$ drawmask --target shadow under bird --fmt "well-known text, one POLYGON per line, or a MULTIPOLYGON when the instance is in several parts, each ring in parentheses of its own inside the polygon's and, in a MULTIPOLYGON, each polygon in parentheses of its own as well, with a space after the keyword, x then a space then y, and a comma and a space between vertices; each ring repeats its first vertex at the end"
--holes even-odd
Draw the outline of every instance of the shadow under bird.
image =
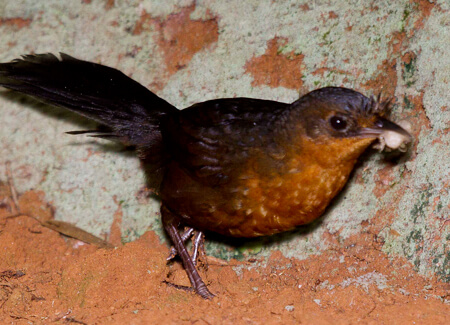
POLYGON ((104 127, 94 131, 94 136, 119 141, 126 145, 135 147, 160 197, 162 223, 174 246, 171 253, 180 257, 194 291, 204 298, 213 297, 195 267, 204 230, 235 237, 251 237, 264 236, 289 230, 308 223, 319 217, 345 184, 358 158, 369 145, 388 134, 399 137, 402 145, 412 140, 407 130, 385 118, 388 103, 346 88, 330 87, 314 90, 290 104, 272 101, 246 98, 217 99, 204 102, 179 110, 118 70, 98 64, 80 60, 61 53, 59 58, 52 54, 28 55, 8 63, 0 64, 0 86, 33 96, 48 103, 65 108, 96 121, 104 127), (186 241, 193 236, 194 250, 191 256, 186 249, 186 241))

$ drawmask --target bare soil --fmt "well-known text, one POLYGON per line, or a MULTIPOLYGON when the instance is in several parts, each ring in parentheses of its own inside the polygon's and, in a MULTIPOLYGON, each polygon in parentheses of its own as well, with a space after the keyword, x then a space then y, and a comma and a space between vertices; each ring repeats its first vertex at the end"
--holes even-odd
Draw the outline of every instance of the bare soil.
POLYGON ((273 324, 448 324, 450 317, 449 293, 450 285, 431 278, 425 278, 417 274, 406 259, 388 257, 381 249, 381 244, 372 233, 363 233, 318 256, 312 256, 305 260, 288 259, 275 250, 267 262, 255 259, 247 261, 225 261, 207 257, 208 269, 201 272, 211 291, 217 295, 213 300, 205 300, 191 293, 168 286, 165 281, 188 286, 186 274, 179 263, 167 263, 168 247, 160 242, 154 233, 148 232, 138 240, 113 249, 98 248, 64 236, 44 226, 42 222, 52 218, 52 208, 43 200, 44 194, 32 191, 25 193, 14 200, 8 187, 0 185, 0 324, 7 324, 273 324))

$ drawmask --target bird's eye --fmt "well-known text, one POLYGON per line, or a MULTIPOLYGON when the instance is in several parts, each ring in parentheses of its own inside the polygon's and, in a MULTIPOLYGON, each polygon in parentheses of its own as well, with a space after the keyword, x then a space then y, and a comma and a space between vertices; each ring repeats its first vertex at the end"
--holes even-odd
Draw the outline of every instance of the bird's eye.
POLYGON ((340 116, 332 116, 329 121, 332 128, 338 131, 342 131, 346 129, 347 127, 347 123, 346 119, 340 116))

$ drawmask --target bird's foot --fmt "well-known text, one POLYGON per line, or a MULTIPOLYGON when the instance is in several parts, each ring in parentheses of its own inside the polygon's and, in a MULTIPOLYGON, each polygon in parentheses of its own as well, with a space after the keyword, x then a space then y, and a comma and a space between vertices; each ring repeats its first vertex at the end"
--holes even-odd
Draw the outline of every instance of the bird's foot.
MULTIPOLYGON (((206 256, 204 245, 204 236, 203 232, 199 231, 195 231, 194 228, 189 227, 185 229, 185 230, 180 236, 183 243, 186 243, 191 237, 193 242, 193 247, 191 257, 195 266, 197 266, 200 258, 206 256)), ((173 246, 169 249, 169 254, 166 260, 169 261, 175 258, 178 254, 177 249, 173 246)))
MULTIPOLYGON (((188 239, 191 238, 195 230, 193 229, 195 228, 188 227, 190 228, 186 228, 186 229, 180 236, 183 243, 185 244, 188 239)), ((173 246, 170 247, 168 258, 167 256, 166 260, 169 261, 175 258, 178 254, 178 253, 175 247, 173 246)))
MULTIPOLYGON (((161 208, 163 226, 171 239, 174 245, 177 255, 181 258, 182 262, 192 286, 193 290, 202 297, 209 300, 215 296, 210 292, 198 273, 192 257, 193 256, 197 258, 199 247, 203 246, 202 241, 203 233, 201 232, 196 233, 193 244, 194 248, 194 252, 191 256, 188 252, 182 237, 178 231, 177 226, 179 223, 176 216, 167 208, 163 205, 161 208)), ((185 231, 186 235, 185 237, 189 238, 190 234, 185 231)))

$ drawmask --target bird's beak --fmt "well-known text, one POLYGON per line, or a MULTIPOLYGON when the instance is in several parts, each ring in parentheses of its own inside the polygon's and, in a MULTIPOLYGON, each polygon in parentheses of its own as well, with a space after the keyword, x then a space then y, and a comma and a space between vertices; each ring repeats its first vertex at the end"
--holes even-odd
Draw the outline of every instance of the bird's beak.
POLYGON ((406 129, 410 130, 410 124, 405 121, 399 122, 399 124, 394 123, 386 119, 381 117, 377 117, 377 118, 371 127, 366 127, 359 130, 359 135, 363 137, 377 137, 382 145, 382 148, 386 147, 393 149, 405 148, 407 144, 411 142, 413 138, 410 134, 406 129))
POLYGON ((363 136, 379 136, 379 135, 388 131, 397 133, 403 137, 412 139, 412 136, 403 127, 386 119, 381 117, 378 117, 376 121, 374 122, 372 127, 367 127, 360 130, 359 134, 363 136))

